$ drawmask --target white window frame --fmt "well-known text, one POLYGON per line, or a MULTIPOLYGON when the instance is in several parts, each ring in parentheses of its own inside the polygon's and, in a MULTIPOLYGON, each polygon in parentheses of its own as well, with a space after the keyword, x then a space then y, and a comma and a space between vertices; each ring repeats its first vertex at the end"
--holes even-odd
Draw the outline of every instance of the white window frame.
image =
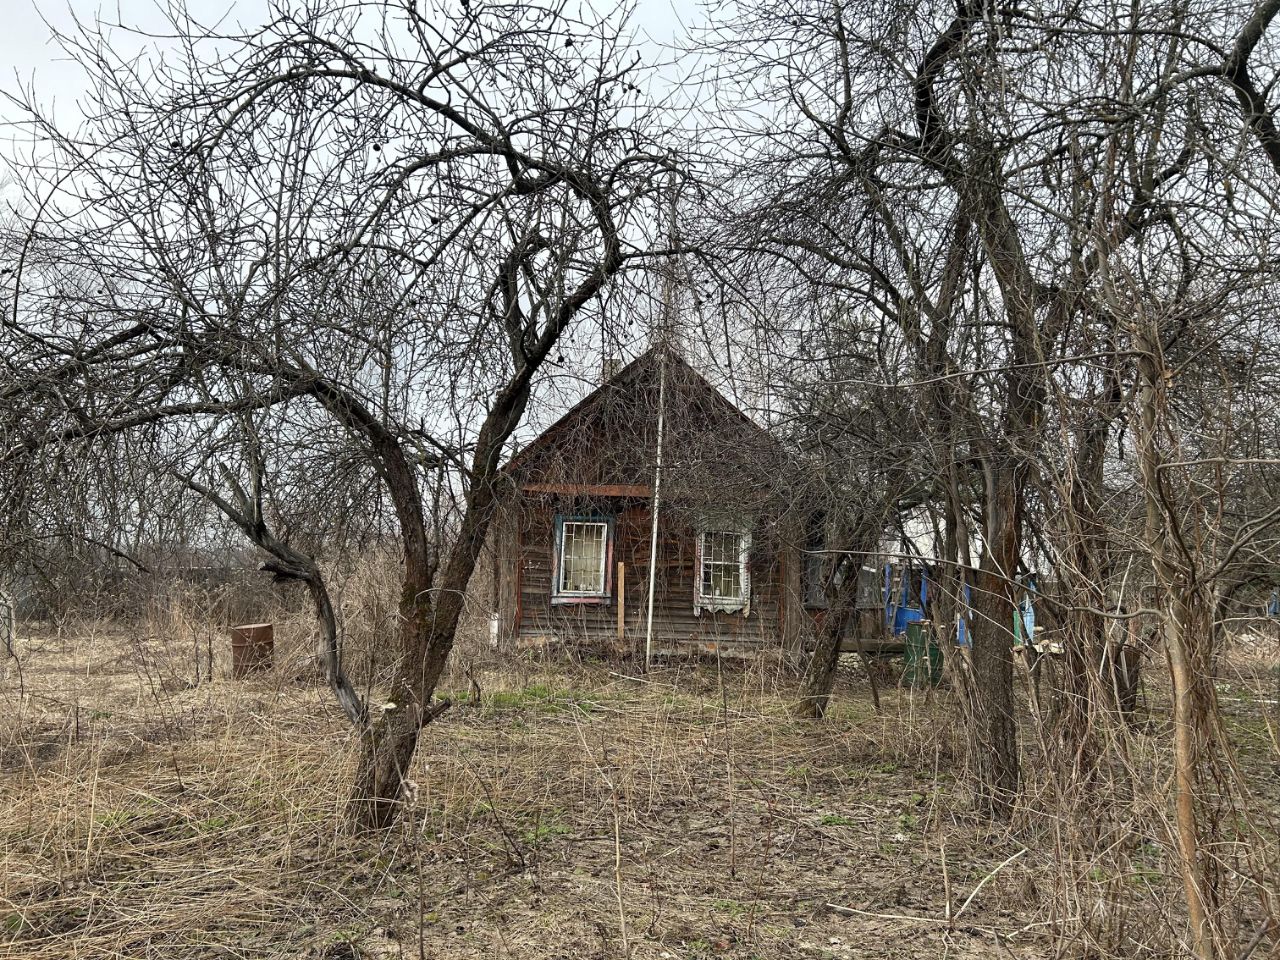
POLYGON ((562 516, 557 523, 555 548, 555 576, 552 593, 553 602, 571 602, 587 600, 603 600, 611 597, 611 589, 609 565, 613 532, 613 523, 609 518, 594 516, 562 516), (568 539, 567 533, 570 526, 603 528, 602 547, 599 574, 600 589, 587 591, 565 589, 563 585, 567 571, 565 552, 568 539))
POLYGON ((739 527, 709 524, 700 527, 697 531, 695 583, 695 612, 713 611, 750 613, 751 586, 749 565, 752 540, 750 531, 739 527), (738 562, 741 593, 738 597, 709 596, 703 593, 704 565, 708 562, 705 555, 707 536, 733 535, 739 538, 738 562))

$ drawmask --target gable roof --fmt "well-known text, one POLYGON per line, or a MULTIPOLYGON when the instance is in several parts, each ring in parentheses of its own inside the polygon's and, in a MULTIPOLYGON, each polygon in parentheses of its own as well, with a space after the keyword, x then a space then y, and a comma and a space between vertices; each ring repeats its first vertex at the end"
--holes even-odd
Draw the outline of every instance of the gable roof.
POLYGON ((731 418, 745 426, 760 438, 781 449, 781 443, 767 430, 755 422, 733 403, 727 399, 673 349, 659 344, 649 349, 591 392, 518 452, 503 466, 502 471, 509 473, 517 470, 536 454, 554 446, 561 438, 573 434, 578 426, 588 420, 597 409, 611 398, 639 387, 647 375, 665 361, 668 375, 675 374, 671 379, 678 381, 683 388, 692 391, 719 415, 731 418))

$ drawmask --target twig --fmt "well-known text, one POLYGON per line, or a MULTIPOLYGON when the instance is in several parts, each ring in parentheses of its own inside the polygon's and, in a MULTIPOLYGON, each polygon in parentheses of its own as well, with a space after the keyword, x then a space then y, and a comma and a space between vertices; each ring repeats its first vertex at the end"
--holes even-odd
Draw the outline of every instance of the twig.
POLYGON ((824 906, 840 914, 869 917, 878 919, 937 924, 948 924, 952 921, 935 917, 872 912, 827 902, 824 906))
POLYGON ((672 689, 679 689, 678 685, 662 681, 610 671, 608 675, 619 679, 642 684, 661 686, 668 687, 672 689))
POLYGON ((985 885, 999 872, 1005 867, 1028 852, 1028 848, 1024 847, 1003 861, 980 881, 953 917, 953 921, 961 915, 985 885))
POLYGON ((434 701, 424 713, 422 722, 424 726, 433 721, 453 706, 453 701, 447 697, 434 701))
POLYGON ((952 896, 945 847, 945 833, 940 830, 939 847, 943 880, 945 904, 945 919, 950 923, 954 922, 951 911, 952 896))
POLYGON ((1264 920, 1259 926, 1253 937, 1238 955, 1237 960, 1247 960, 1256 950, 1264 937, 1273 925, 1269 922, 1264 920))
POLYGON ((727 693, 722 665, 721 647, 717 642, 716 652, 717 680, 720 688, 722 712, 722 729, 725 739, 725 756, 728 793, 729 865, 729 875, 731 879, 736 879, 737 864, 736 821, 734 799, 734 774, 733 745, 729 730, 727 693))
POLYGON ((615 867, 615 891, 619 915, 620 933, 622 941, 624 959, 630 957, 631 951, 628 936, 622 885, 622 858, 620 836, 620 817, 616 787, 612 797, 613 807, 615 867))
MULTIPOLYGON (((514 835, 508 828, 498 809, 497 801, 487 782, 480 775, 467 758, 461 757, 468 770, 484 792, 491 817, 510 849, 512 856, 508 857, 509 866, 518 867, 518 872, 523 872, 528 869, 528 862, 525 852, 514 835)), ((449 700, 439 701, 448 705, 449 700)))

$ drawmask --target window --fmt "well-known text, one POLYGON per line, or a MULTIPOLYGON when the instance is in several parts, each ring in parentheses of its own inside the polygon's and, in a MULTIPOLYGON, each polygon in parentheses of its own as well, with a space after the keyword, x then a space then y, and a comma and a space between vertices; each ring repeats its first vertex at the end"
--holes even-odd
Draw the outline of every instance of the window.
POLYGON ((607 599, 611 592, 610 563, 612 551, 613 520, 596 517, 557 517, 553 585, 553 600, 564 602, 607 599))
POLYGON ((840 573, 839 564, 835 562, 835 558, 826 554, 825 515, 818 511, 809 518, 806 547, 803 556, 802 586, 805 606, 811 609, 824 609, 828 608, 827 589, 827 579, 829 574, 834 573, 833 586, 838 586, 840 573))
POLYGON ((698 539, 698 587, 695 608, 699 613, 704 610, 749 611, 750 584, 748 564, 751 538, 749 533, 729 530, 701 530, 698 539))
POLYGON ((824 609, 829 606, 826 593, 828 560, 823 552, 816 550, 809 550, 804 553, 803 585, 805 606, 812 609, 824 609))

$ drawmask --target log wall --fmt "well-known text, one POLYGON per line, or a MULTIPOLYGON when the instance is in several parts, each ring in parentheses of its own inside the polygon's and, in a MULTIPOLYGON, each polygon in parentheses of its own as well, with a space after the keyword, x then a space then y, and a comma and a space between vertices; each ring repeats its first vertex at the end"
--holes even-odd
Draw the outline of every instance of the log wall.
MULTIPOLYGON (((616 653, 644 655, 650 559, 651 516, 649 500, 623 498, 595 508, 615 517, 613 591, 607 602, 556 604, 552 603, 554 525, 559 506, 544 499, 526 496, 509 503, 498 526, 500 541, 495 589, 501 639, 520 645, 567 644, 616 653), (623 641, 617 641, 618 589, 616 565, 620 560, 625 566, 623 641)), ((750 560, 751 602, 749 613, 712 611, 695 612, 696 564, 695 529, 675 516, 660 518, 654 617, 654 652, 663 655, 721 651, 746 654, 762 649, 794 645, 800 624, 799 592, 789 588, 799 564, 788 562, 788 553, 754 531, 750 560)))

